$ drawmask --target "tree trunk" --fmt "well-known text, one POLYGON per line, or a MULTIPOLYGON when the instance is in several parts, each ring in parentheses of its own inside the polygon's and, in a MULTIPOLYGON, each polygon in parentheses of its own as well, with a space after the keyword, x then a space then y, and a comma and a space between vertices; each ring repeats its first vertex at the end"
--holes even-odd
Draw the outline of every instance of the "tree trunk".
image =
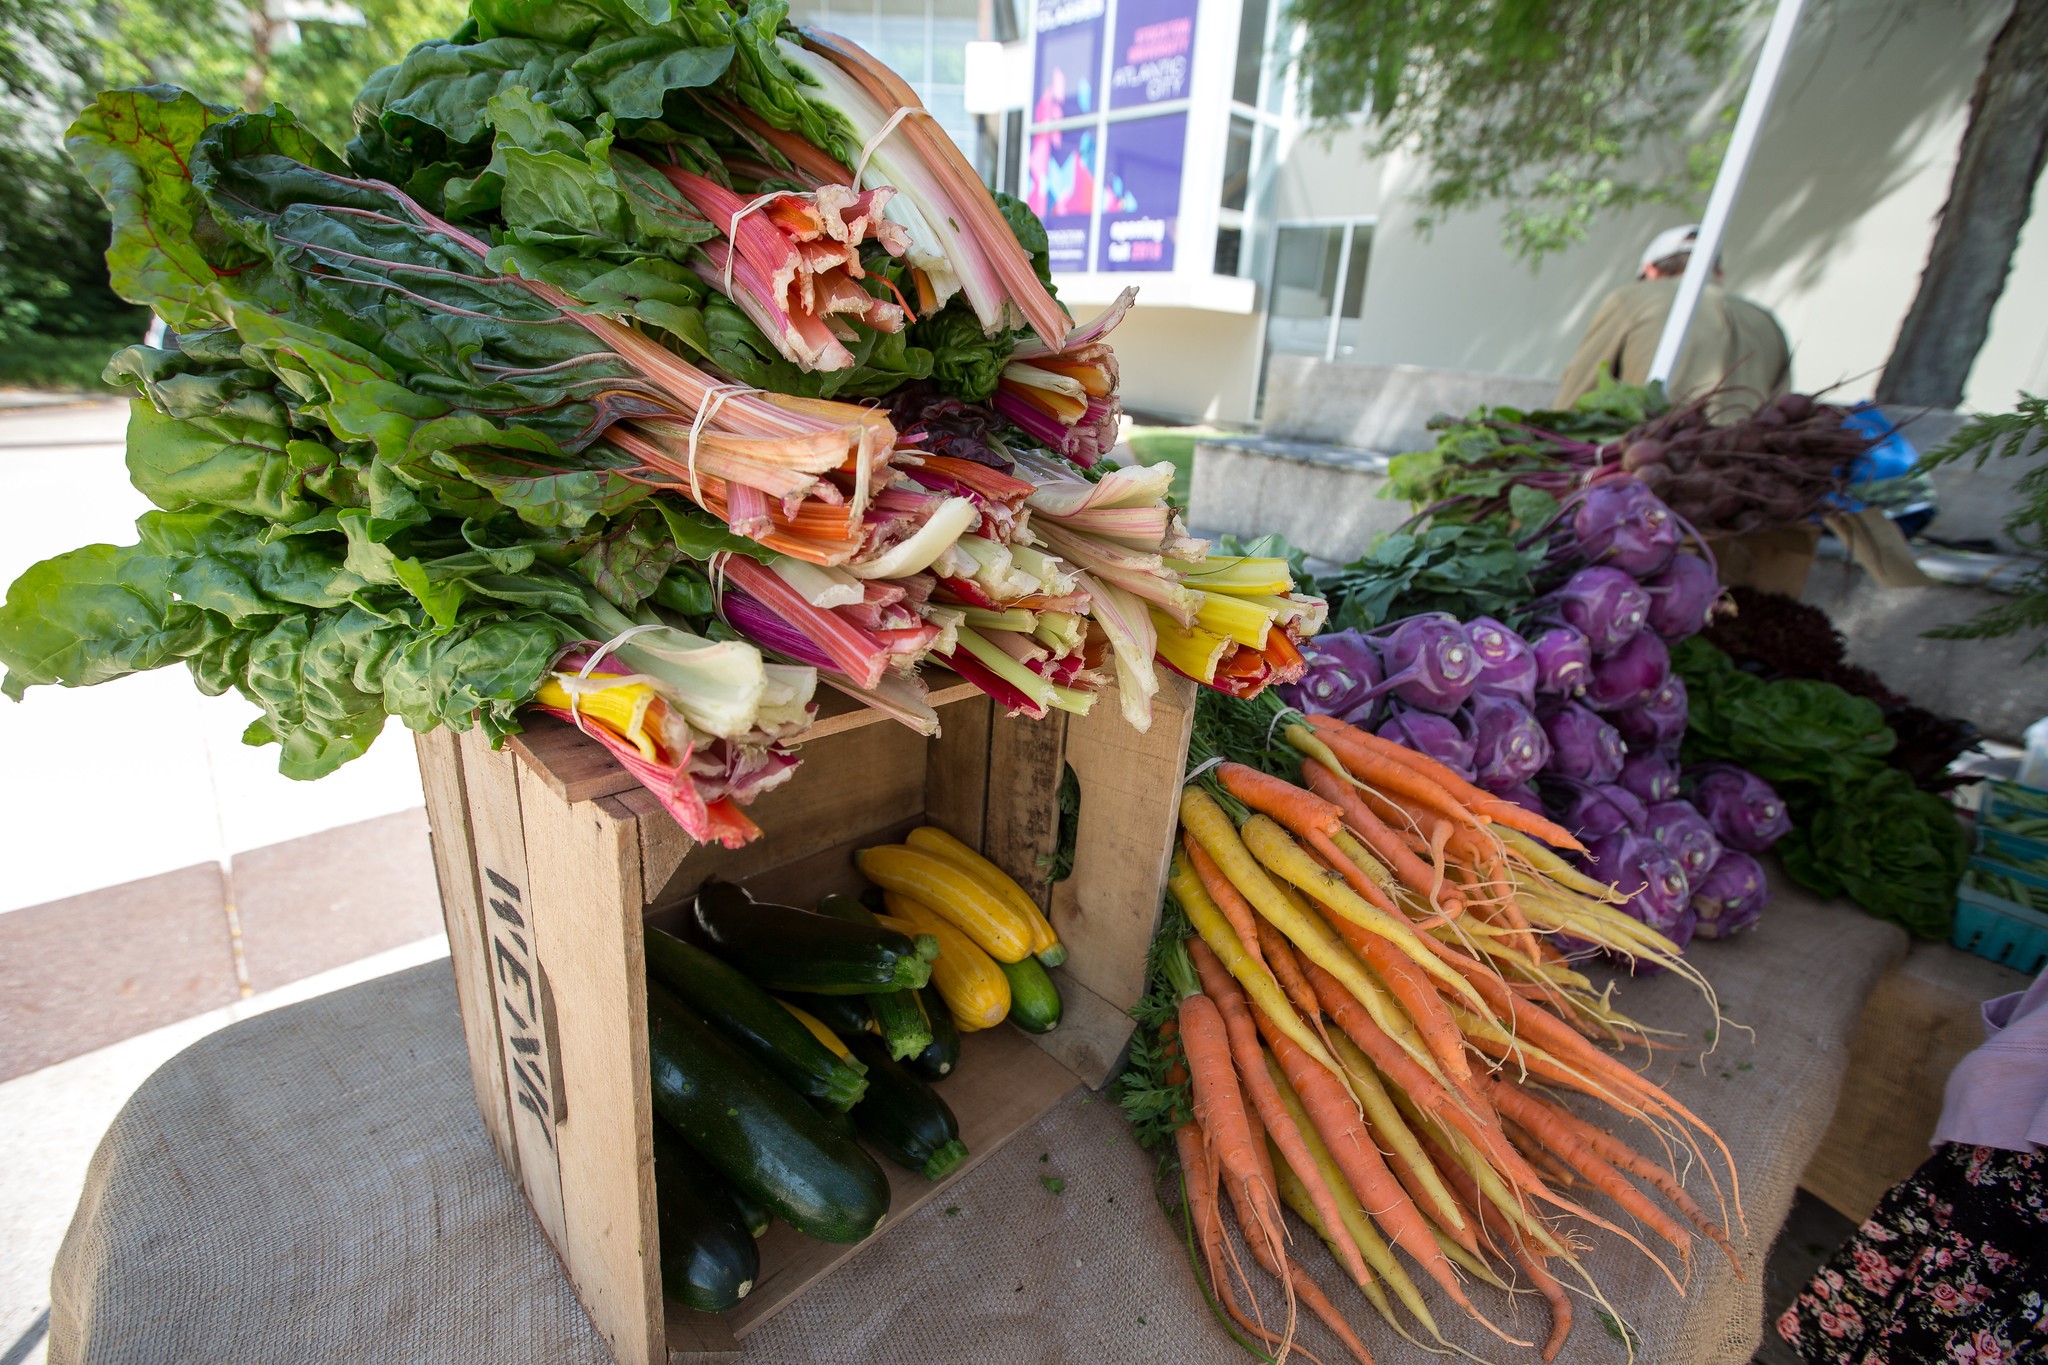
POLYGON ((243 95, 244 109, 258 111, 267 101, 268 70, 272 53, 273 22, 268 13, 268 0, 251 0, 247 7, 251 38, 251 58, 245 72, 243 95))
POLYGON ((2048 0, 2015 0, 2012 13, 1991 45, 1972 96, 1959 159, 1917 293, 1876 390, 1878 402, 1953 408, 1961 404, 1965 382, 1987 335, 1992 312, 2002 292, 2048 148, 2048 0))

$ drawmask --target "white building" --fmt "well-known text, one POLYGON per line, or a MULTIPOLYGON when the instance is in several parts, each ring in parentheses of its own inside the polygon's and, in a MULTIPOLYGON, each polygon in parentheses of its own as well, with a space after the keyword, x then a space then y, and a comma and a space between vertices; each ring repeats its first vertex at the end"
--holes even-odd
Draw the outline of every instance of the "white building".
MULTIPOLYGON (((1406 192, 1419 181, 1412 162, 1367 157, 1363 130, 1309 131, 1294 116, 1282 0, 1020 0, 1015 14, 1004 0, 812 0, 798 15, 850 33, 902 69, 994 182, 1043 204, 1055 238, 1061 296, 1083 317, 1135 281, 1142 303, 1117 334, 1127 405, 1140 412, 1229 422, 1254 419, 1263 363, 1270 353, 1314 354, 1343 365, 1407 364, 1550 378, 1561 371, 1601 295, 1630 277, 1643 242, 1685 215, 1669 208, 1607 215, 1587 242, 1532 267, 1505 251, 1493 210, 1457 216, 1420 237, 1406 192), (961 44, 975 37, 1003 44, 963 54, 961 44)), ((1796 386, 1867 397, 1914 293, 1957 154, 1972 85, 2011 0, 1905 5, 1895 0, 1841 0, 1809 9, 1723 249, 1730 287, 1773 309, 1793 342, 1796 386)), ((2048 390, 2048 215, 2038 210, 2018 255, 1966 396, 1973 407, 2008 407, 2019 389, 2048 390)))

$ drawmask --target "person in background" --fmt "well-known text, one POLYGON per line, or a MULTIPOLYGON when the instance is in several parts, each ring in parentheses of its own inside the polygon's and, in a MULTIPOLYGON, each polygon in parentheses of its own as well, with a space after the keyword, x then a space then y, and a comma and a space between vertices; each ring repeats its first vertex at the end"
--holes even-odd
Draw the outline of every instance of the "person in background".
MULTIPOLYGON (((1741 420, 1789 389, 1790 357, 1785 335, 1773 316, 1761 306, 1727 292, 1718 259, 1711 279, 1702 292, 1678 364, 1666 389, 1678 403, 1715 389, 1726 391, 1712 404, 1714 421, 1741 420)), ((1644 384, 1699 231, 1697 224, 1665 230, 1652 239, 1642 256, 1636 281, 1613 290, 1601 303, 1560 383, 1557 406, 1566 409, 1608 376, 1630 385, 1644 384)))
POLYGON ((1982 1007, 1989 1040, 1958 1063, 1947 1084, 1932 1157, 1884 1198, 1780 1318, 1776 1329, 1808 1365, 2005 1365, 2048 1360, 2048 1151, 2048 971, 2026 990, 1994 999, 1982 1007))

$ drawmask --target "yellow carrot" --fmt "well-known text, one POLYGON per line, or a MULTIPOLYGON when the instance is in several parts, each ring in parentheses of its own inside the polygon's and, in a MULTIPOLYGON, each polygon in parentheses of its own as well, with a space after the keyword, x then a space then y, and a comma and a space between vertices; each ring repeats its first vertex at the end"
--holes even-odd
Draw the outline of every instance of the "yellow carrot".
MULTIPOLYGON (((1182 823, 1249 903, 1307 957, 1339 981, 1372 1012, 1376 1023, 1415 1054, 1417 1063, 1441 1079, 1436 1062, 1400 1007, 1318 917, 1297 907, 1265 873, 1238 836, 1221 807, 1205 792, 1192 786, 1182 793, 1182 823)), ((1332 1062, 1333 1074, 1342 1075, 1332 1062)))
POLYGON ((1309 1055, 1341 1079, 1343 1072, 1318 1037, 1299 1017, 1269 969, 1251 955, 1184 859, 1176 854, 1170 870, 1169 889, 1198 934, 1256 1004, 1309 1055))
POLYGON ((1392 1158, 1404 1164, 1427 1196, 1426 1210, 1434 1214, 1443 1227, 1453 1232, 1466 1231, 1468 1226, 1457 1204, 1409 1129, 1375 1068, 1353 1041, 1340 1031, 1331 1041, 1341 1063, 1345 1066, 1352 1090, 1364 1108, 1376 1138, 1391 1151, 1392 1158))
POLYGON ((1388 939, 1421 968, 1484 1011, 1484 1002, 1468 982, 1453 969, 1443 964, 1421 939, 1413 927, 1363 900, 1339 875, 1317 865, 1277 822, 1259 814, 1248 819, 1240 832, 1244 846, 1264 866, 1323 905, 1361 927, 1388 939))

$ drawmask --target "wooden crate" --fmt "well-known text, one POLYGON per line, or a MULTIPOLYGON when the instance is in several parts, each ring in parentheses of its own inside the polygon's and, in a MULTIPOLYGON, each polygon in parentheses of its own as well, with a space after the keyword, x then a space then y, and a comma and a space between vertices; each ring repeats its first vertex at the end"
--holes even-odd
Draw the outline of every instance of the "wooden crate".
POLYGON ((417 739, 443 904, 478 1104, 491 1138, 620 1365, 647 1365, 739 1349, 739 1339, 860 1248, 820 1244, 778 1224, 761 1242, 762 1277, 739 1308, 710 1316, 665 1302, 659 1279, 642 925, 679 913, 682 900, 712 875, 739 881, 764 897, 808 904, 827 891, 856 889, 851 852, 931 821, 979 849, 1028 888, 1041 887, 1056 838, 1062 764, 1074 770, 1083 800, 1073 871, 1044 900, 1070 956, 1053 974, 1065 1003, 1061 1027, 1038 1039, 1007 1026, 966 1036, 961 1066, 939 1088, 959 1118, 971 1157, 947 1182, 931 1182, 892 1166, 892 1223, 917 1208, 1079 1084, 1100 1087, 1114 1072, 1133 1026, 1125 1013, 1142 992, 1146 949, 1157 922, 1193 708, 1192 684, 1165 679, 1148 735, 1131 730, 1108 695, 1087 718, 1007 719, 965 684, 935 692, 944 732, 932 740, 852 705, 826 705, 795 778, 749 808, 766 835, 738 851, 694 846, 659 805, 574 728, 543 719, 495 753, 479 735, 433 732, 417 739))

